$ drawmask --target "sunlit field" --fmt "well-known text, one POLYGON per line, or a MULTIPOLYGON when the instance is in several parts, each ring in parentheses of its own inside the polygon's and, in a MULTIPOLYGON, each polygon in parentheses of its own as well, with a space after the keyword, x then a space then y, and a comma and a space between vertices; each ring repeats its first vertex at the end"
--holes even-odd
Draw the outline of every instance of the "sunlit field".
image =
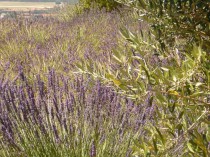
POLYGON ((209 32, 210 12, 210 0, 196 1, 190 0, 182 1, 172 0, 168 1, 152 0, 141 0, 135 1, 125 0, 116 2, 115 0, 82 0, 78 5, 67 5, 56 7, 56 3, 32 2, 0 2, 0 157, 206 157, 210 156, 210 36, 209 32))
POLYGON ((34 9, 38 9, 53 8, 55 6, 55 2, 20 2, 4 1, 0 1, 0 9, 11 10, 18 11, 22 10, 21 11, 34 9))

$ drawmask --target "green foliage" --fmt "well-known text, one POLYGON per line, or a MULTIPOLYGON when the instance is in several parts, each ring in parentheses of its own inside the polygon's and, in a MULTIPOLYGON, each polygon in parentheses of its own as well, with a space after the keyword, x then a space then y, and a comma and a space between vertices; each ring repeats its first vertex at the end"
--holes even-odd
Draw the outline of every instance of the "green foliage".
POLYGON ((122 5, 114 0, 80 0, 80 4, 82 4, 82 5, 84 9, 84 10, 88 10, 93 7, 94 9, 94 7, 102 9, 103 8, 104 8, 108 11, 111 11, 117 9, 122 5))
POLYGON ((130 50, 122 51, 125 49, 123 45, 113 52, 113 59, 114 63, 108 68, 106 66, 84 62, 82 66, 78 66, 80 72, 90 74, 95 77, 100 79, 106 83, 112 84, 116 89, 120 93, 139 102, 143 102, 148 99, 148 105, 153 106, 155 113, 153 119, 144 126, 144 136, 140 139, 136 139, 133 146, 133 155, 138 156, 204 156, 206 157, 210 155, 209 148, 209 118, 208 120, 210 105, 209 99, 210 91, 210 79, 209 36, 209 2, 207 1, 175 1, 167 1, 164 2, 156 0, 149 1, 145 0, 127 1, 124 3, 133 7, 134 11, 141 20, 147 21, 151 27, 148 32, 133 33, 123 28, 121 34, 130 46, 130 50))
POLYGON ((135 12, 140 20, 144 20, 148 22, 152 28, 153 33, 158 41, 160 42, 162 49, 166 48, 168 44, 173 45, 176 37, 180 40, 184 38, 187 43, 185 46, 187 45, 192 46, 192 43, 196 42, 198 45, 202 39, 202 47, 209 50, 210 26, 210 5, 208 0, 202 0, 204 1, 196 0, 188 0, 184 1, 176 0, 167 1, 149 0, 138 0, 132 1, 126 0, 122 0, 119 2, 123 2, 135 8, 135 12))
POLYGON ((82 9, 81 5, 74 4, 76 5, 72 6, 74 5, 65 5, 64 8, 60 9, 58 12, 58 16, 57 16, 59 20, 64 21, 69 21, 71 20, 76 16, 83 13, 83 7, 82 9))

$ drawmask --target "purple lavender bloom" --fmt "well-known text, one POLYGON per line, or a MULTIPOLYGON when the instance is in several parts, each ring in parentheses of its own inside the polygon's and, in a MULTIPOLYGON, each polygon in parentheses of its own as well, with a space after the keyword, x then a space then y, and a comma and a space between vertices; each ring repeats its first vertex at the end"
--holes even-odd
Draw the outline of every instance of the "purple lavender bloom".
POLYGON ((92 142, 90 153, 90 157, 96 157, 96 149, 95 144, 96 143, 92 142))

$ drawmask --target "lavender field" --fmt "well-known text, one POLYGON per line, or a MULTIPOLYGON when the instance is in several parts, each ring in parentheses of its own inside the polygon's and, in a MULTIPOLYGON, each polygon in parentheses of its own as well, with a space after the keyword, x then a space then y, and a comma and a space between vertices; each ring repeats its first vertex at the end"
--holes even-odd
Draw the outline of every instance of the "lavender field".
POLYGON ((107 13, 104 11, 93 10, 92 12, 82 14, 67 22, 52 18, 40 19, 19 19, 13 20, 5 19, 0 22, 1 30, 0 48, 1 64, 1 104, 0 109, 1 129, 1 156, 42 156, 42 154, 49 156, 95 156, 94 153, 97 148, 97 156, 122 156, 131 154, 130 143, 133 135, 139 136, 140 126, 144 124, 145 118, 151 116, 146 114, 150 108, 148 107, 147 111, 137 106, 130 100, 117 94, 111 87, 107 87, 87 76, 78 76, 73 73, 76 69, 75 65, 83 59, 91 58, 98 62, 105 62, 108 66, 112 50, 116 48, 121 39, 119 33, 119 28, 129 22, 128 28, 139 29, 144 26, 134 20, 129 20, 129 15, 122 16, 115 12, 107 13), (51 148, 53 152, 49 151, 51 148))
MULTIPOLYGON (((187 157, 208 156, 210 152, 210 141, 209 104, 210 100, 209 33, 205 22, 208 18, 208 12, 209 2, 203 3, 205 9, 196 8, 199 15, 194 13, 189 22, 171 14, 166 14, 172 18, 164 17, 160 17, 159 12, 160 8, 165 7, 163 14, 168 12, 181 13, 176 10, 169 10, 171 3, 164 5, 158 1, 150 2, 156 4, 151 8, 147 0, 142 0, 141 4, 129 1, 111 1, 106 4, 95 1, 89 6, 88 0, 84 0, 80 5, 73 7, 67 5, 53 17, 7 18, 0 19, 0 151, 0 157, 142 157, 166 157, 180 156, 187 157), (191 29, 191 21, 196 20, 202 15, 199 20, 203 22, 196 30, 191 29), (171 24, 173 17, 176 24, 171 24)), ((191 6, 185 3, 186 16, 191 6)))

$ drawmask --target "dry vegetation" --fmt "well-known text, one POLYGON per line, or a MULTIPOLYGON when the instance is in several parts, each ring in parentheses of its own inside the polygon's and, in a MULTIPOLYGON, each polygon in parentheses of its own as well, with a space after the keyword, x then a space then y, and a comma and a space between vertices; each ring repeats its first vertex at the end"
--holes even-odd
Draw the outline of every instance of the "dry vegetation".
POLYGON ((47 9, 55 7, 55 3, 53 2, 15 2, 3 1, 1 2, 0 3, 0 9, 8 10, 17 11, 25 11, 29 10, 42 9, 47 9))

